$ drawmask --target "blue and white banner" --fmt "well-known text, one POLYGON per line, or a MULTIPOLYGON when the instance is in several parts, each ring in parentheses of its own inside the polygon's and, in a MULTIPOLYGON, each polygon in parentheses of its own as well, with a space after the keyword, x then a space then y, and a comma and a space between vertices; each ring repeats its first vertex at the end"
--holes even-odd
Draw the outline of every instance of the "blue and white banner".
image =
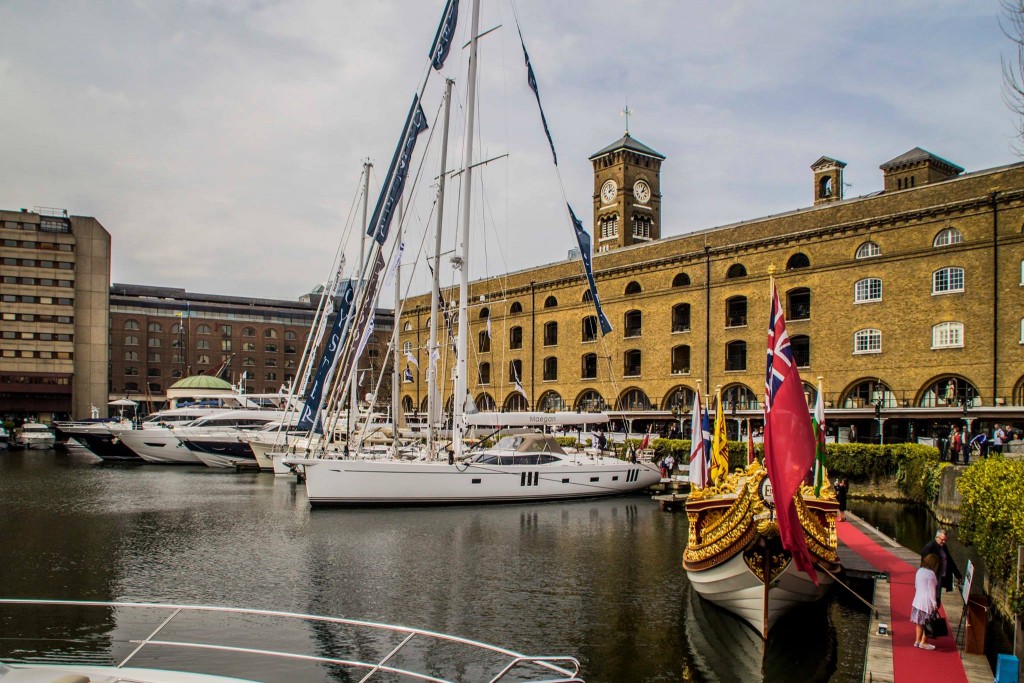
POLYGON ((404 372, 404 383, 414 383, 414 378, 413 373, 409 367, 407 367, 404 372))
POLYGON ((391 221, 403 191, 418 135, 428 128, 424 113, 420 105, 418 96, 415 96, 406 120, 400 145, 396 149, 388 173, 384 187, 376 205, 366 233, 383 246, 387 238, 391 221))
POLYGON ((529 56, 524 44, 521 32, 520 36, 527 72, 528 85, 534 93, 536 98, 544 130, 550 145, 555 165, 558 165, 557 156, 553 141, 540 100, 539 89, 529 56))
POLYGON ((384 286, 386 288, 390 286, 394 279, 404 251, 404 242, 399 244, 399 246, 391 264, 389 266, 385 277, 384 286))
POLYGON ((320 422, 317 418, 322 400, 325 387, 328 383, 342 347, 342 335, 346 322, 350 316, 354 292, 350 281, 347 285, 341 300, 329 337, 324 345, 319 364, 298 423, 298 429, 304 431, 312 430, 320 422))
POLYGON ((591 238, 573 211, 571 205, 566 204, 571 218, 589 286, 590 291, 603 335, 611 332, 613 328, 603 311, 601 306, 593 273, 591 238))
POLYGON ((459 0, 448 0, 429 54, 433 68, 437 71, 441 69, 449 53, 452 41, 454 37, 458 16, 459 0))

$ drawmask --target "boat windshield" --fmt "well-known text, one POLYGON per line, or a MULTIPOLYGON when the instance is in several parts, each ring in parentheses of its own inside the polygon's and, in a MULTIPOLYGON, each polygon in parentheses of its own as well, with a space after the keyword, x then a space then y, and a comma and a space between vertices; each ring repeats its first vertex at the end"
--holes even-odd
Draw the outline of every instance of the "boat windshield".
POLYGON ((516 465, 520 466, 533 465, 543 465, 560 462, 560 458, 550 453, 482 453, 473 458, 473 462, 488 465, 516 465))
POLYGON ((508 450, 516 451, 524 440, 522 436, 504 436, 494 446, 495 449, 508 450))

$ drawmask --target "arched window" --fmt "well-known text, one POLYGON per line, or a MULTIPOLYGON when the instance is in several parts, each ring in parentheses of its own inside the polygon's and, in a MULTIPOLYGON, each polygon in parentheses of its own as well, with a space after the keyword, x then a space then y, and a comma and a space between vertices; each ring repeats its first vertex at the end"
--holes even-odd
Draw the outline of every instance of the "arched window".
POLYGON ((479 370, 478 383, 482 385, 490 384, 491 378, 491 368, 490 363, 484 362, 479 365, 479 370))
POLYGON ((245 327, 242 331, 242 337, 252 337, 256 336, 256 330, 251 327, 245 327))
POLYGON ((742 327, 747 325, 747 298, 743 296, 730 297, 726 302, 726 318, 725 327, 742 327))
POLYGON ((855 333, 853 354, 859 354, 880 353, 882 350, 882 343, 881 330, 871 328, 859 330, 855 333))
POLYGON ((544 304, 544 308, 550 308, 557 307, 558 303, 556 297, 552 296, 548 296, 545 300, 544 304))
POLYGON ((637 377, 641 376, 642 370, 642 352, 638 349, 631 349, 624 352, 624 368, 623 375, 626 377, 637 377))
POLYGON ((139 330, 140 328, 138 321, 134 320, 126 320, 124 324, 124 330, 139 330))
POLYGON ((641 285, 636 281, 632 281, 627 284, 625 290, 625 294, 628 295, 637 294, 642 292, 641 285))
POLYGON ((690 332, 690 305, 687 303, 681 303, 672 307, 672 333, 690 332))
POLYGON ((135 346, 139 345, 139 337, 132 335, 127 335, 124 339, 124 344, 127 346, 135 346))
POLYGON ((176 335, 182 333, 183 329, 182 325, 179 323, 174 323, 171 327, 170 332, 176 335))
POLYGON ((277 379, 277 373, 272 371, 270 372, 266 372, 265 375, 265 381, 276 381, 277 379))
POLYGON ((288 341, 295 341, 297 338, 297 333, 291 330, 286 330, 284 334, 284 339, 288 341))
POLYGON ((745 268, 742 264, 736 263, 729 267, 726 276, 727 279, 730 279, 744 277, 748 274, 745 268))
POLYGON ((582 302, 588 303, 593 301, 593 297, 590 290, 584 290, 582 297, 582 302))
POLYGON ((489 308, 485 306, 480 309, 479 319, 486 320, 489 316, 489 308))
POLYGON ((153 321, 149 323, 147 327, 149 332, 153 332, 158 333, 162 332, 162 325, 158 322, 153 321))
POLYGON ((518 411, 526 411, 530 408, 526 397, 517 391, 513 391, 505 400, 504 409, 509 412, 518 411))
POLYGON ((953 348, 961 348, 964 346, 963 339, 963 324, 959 322, 943 322, 933 326, 932 331, 932 349, 953 348))
POLYGON ((522 379, 522 360, 512 360, 509 364, 509 383, 514 385, 517 381, 521 383, 522 379))
POLYGON ((623 393, 618 402, 617 410, 650 410, 654 407, 645 392, 637 388, 632 388, 623 393))
POLYGON ((806 320, 811 318, 811 293, 809 288, 797 288, 787 292, 787 320, 806 320))
POLYGON ((565 409, 565 403, 561 396, 556 391, 548 391, 543 394, 538 402, 538 409, 543 412, 553 412, 565 409))
POLYGON ((938 270, 933 273, 933 294, 959 293, 964 291, 964 269, 959 267, 947 267, 938 270))
POLYGON ((746 371, 746 341, 737 340, 728 343, 726 346, 725 371, 746 371))
POLYGON ((511 327, 510 331, 509 348, 512 349, 521 349, 523 346, 523 331, 521 326, 511 327))
POLYGON ((741 384, 733 384, 725 387, 722 392, 723 409, 731 412, 734 410, 756 410, 761 408, 760 404, 756 394, 746 386, 741 384))
POLYGON ((264 347, 264 353, 277 353, 278 349, 277 345, 273 343, 267 343, 264 347))
POLYGON ((206 335, 211 334, 211 327, 206 324, 199 324, 196 329, 196 333, 206 335))
POLYGON ((414 402, 412 397, 408 395, 403 396, 401 403, 402 409, 404 414, 409 414, 414 412, 414 402))
POLYGON ((931 382, 923 392, 918 403, 920 407, 969 406, 975 405, 980 398, 977 388, 966 379, 956 376, 943 376, 931 382))
POLYGON ((942 230, 935 236, 933 243, 933 247, 942 247, 955 244, 959 244, 963 242, 963 235, 958 229, 950 227, 942 230))
POLYGON ((832 180, 831 176, 824 176, 819 181, 819 198, 828 198, 832 196, 833 190, 832 180))
POLYGON ((490 335, 488 334, 487 330, 481 330, 478 335, 478 351, 481 353, 486 353, 490 351, 491 343, 490 335))
POLYGON ((255 359, 251 357, 245 357, 242 362, 243 367, 250 367, 255 366, 255 359))
POLYGON ((543 362, 543 381, 554 381, 558 379, 558 363, 556 357, 546 357, 543 362))
POLYGON ((511 314, 521 314, 523 310, 520 302, 516 301, 511 304, 510 311, 511 314))
POLYGON ((672 287, 681 287, 690 285, 691 283, 690 277, 685 273, 679 273, 672 279, 672 287))
POLYGON ((496 411, 496 404, 493 398, 487 393, 481 393, 475 400, 478 409, 482 411, 491 412, 496 411))
POLYGON ((196 346, 197 349, 210 349, 211 345, 209 340, 198 340, 196 346))
POLYGON ((403 343, 403 353, 407 354, 411 354, 412 350, 412 343, 411 341, 407 341, 403 343))
POLYGON ((124 374, 127 376, 138 376, 139 372, 137 367, 126 366, 124 369, 124 374))
POLYGON ((278 337, 278 333, 276 329, 272 328, 267 328, 264 332, 264 338, 276 339, 278 337))
POLYGON ((161 338, 147 338, 147 346, 150 348, 158 348, 162 346, 161 338))
POLYGON ((861 259, 879 256, 881 252, 879 245, 872 241, 868 241, 861 244, 857 249, 855 255, 855 259, 861 259))
POLYGON ((628 338, 641 336, 642 332, 642 313, 638 310, 631 310, 626 313, 624 317, 624 337, 628 338))
POLYGON ((412 331, 413 327, 413 325, 411 321, 406 321, 403 326, 403 331, 407 332, 412 331))
POLYGON ((550 321, 544 324, 543 341, 543 346, 553 346, 558 344, 558 323, 555 321, 550 321))
POLYGON ((792 255, 787 261, 786 270, 791 270, 795 269, 806 268, 810 266, 810 261, 806 254, 799 252, 792 255))
POLYGON ((197 361, 197 365, 210 365, 210 357, 207 355, 199 355, 197 361))
POLYGON ((124 356, 124 361, 139 361, 139 353, 136 351, 125 351, 124 356))
POLYGON ((790 338, 790 344, 794 359, 798 368, 806 368, 810 367, 810 338, 806 335, 796 335, 790 338))
POLYGON ((600 239, 615 238, 618 234, 618 215, 612 215, 599 220, 600 226, 600 239))
POLYGON ((581 379, 597 379, 598 360, 596 353, 589 353, 582 356, 581 369, 581 379))
POLYGON ((581 325, 582 329, 581 341, 585 343, 590 342, 595 342, 597 338, 597 332, 598 326, 596 316, 587 316, 582 319, 581 325))
POLYGON ((682 413, 693 406, 694 392, 691 388, 684 386, 679 386, 670 391, 666 396, 662 406, 662 410, 670 410, 676 413, 682 413))
POLYGON ((686 345, 675 346, 671 351, 671 373, 675 375, 690 373, 690 346, 686 345))
POLYGON ((250 352, 256 352, 256 344, 253 342, 243 342, 243 351, 250 352))
POLYGON ((603 410, 605 406, 605 402, 600 393, 593 389, 589 389, 581 393, 577 398, 573 410, 590 412, 603 410))
POLYGON ((651 230, 653 223, 651 216, 637 214, 633 214, 632 218, 633 222, 633 237, 643 240, 649 240, 651 237, 651 230))
POLYGON ((859 303, 879 301, 882 299, 882 280, 878 278, 865 278, 855 283, 855 303, 859 303))

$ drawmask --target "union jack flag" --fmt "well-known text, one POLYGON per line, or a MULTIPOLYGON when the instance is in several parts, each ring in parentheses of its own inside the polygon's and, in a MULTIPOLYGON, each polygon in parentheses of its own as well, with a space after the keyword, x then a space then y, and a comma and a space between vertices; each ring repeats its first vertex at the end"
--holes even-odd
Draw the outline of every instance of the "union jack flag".
POLYGON ((694 393, 694 399, 691 417, 691 447, 689 467, 689 480, 692 485, 702 489, 709 485, 710 447, 711 435, 707 412, 702 409, 699 390, 694 393))
POLYGON ((773 406, 776 394, 793 367, 793 355, 786 326, 784 313, 779 298, 777 289, 773 287, 773 294, 770 315, 768 333, 766 381, 766 393, 765 412, 769 413, 773 406))

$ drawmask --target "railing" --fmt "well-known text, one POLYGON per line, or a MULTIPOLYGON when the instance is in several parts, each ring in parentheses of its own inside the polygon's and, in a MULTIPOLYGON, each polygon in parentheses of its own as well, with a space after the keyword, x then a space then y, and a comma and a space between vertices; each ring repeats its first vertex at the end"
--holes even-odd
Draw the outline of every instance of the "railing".
MULTIPOLYGON (((348 667, 365 672, 359 683, 366 683, 379 673, 397 675, 432 683, 450 683, 454 680, 396 665, 399 653, 407 649, 414 640, 431 642, 471 648, 476 655, 473 663, 479 663, 478 656, 486 652, 504 659, 495 663, 496 673, 486 680, 492 683, 510 679, 540 683, 585 683, 579 676, 580 662, 572 657, 531 656, 465 638, 419 629, 348 619, 269 610, 153 603, 11 599, 0 599, 0 605, 114 608, 118 610, 162 610, 170 613, 145 638, 127 640, 134 647, 129 654, 116 664, 116 668, 124 668, 146 648, 166 647, 197 652, 215 652, 274 657, 289 660, 348 667), (355 627, 398 637, 402 640, 377 661, 366 661, 222 644, 157 639, 182 614, 190 615, 197 613, 265 617, 317 624, 328 624, 355 627)), ((46 664, 71 664, 75 662, 56 661, 48 656, 46 664)))

